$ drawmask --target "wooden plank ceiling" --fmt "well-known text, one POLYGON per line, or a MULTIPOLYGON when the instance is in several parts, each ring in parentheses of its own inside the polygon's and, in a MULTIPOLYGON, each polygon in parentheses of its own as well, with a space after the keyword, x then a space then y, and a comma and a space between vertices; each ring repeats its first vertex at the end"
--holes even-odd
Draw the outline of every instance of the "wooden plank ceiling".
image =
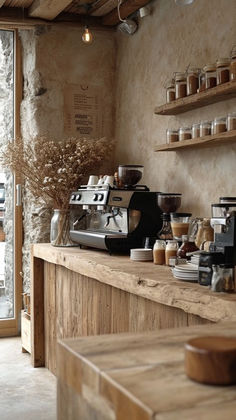
MULTIPOLYGON (((85 24, 87 23, 91 25, 112 27, 117 25, 119 21, 117 10, 117 4, 118 0, 35 0, 0 0, 0 25, 5 25, 9 24, 18 26, 28 25, 49 24, 61 22, 66 22, 72 24, 85 24)), ((151 0, 123 0, 120 10, 122 19, 126 18, 143 6, 147 4, 151 0)))

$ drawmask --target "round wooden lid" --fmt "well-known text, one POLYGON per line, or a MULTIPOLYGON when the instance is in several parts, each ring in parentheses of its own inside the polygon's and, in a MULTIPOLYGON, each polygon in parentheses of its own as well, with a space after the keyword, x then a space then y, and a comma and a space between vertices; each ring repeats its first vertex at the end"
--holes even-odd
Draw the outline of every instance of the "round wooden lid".
POLYGON ((209 384, 222 385, 227 385, 236 383, 236 337, 216 336, 207 336, 205 337, 197 337, 188 341, 185 346, 185 368, 187 376, 198 382, 209 384))

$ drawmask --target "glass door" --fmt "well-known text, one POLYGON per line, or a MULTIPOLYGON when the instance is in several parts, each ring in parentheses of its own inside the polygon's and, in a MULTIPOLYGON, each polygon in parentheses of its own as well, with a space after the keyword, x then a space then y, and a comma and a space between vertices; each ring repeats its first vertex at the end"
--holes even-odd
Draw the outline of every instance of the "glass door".
MULTIPOLYGON (((22 228, 21 203, 16 201, 16 186, 19 182, 18 175, 11 173, 0 168, 0 336, 6 336, 17 335, 20 330, 20 318, 22 283, 21 272, 22 260, 22 228)), ((20 134, 20 113, 21 91, 21 75, 20 46, 17 31, 11 30, 0 30, 0 143, 4 144, 9 141, 16 141, 20 134)))

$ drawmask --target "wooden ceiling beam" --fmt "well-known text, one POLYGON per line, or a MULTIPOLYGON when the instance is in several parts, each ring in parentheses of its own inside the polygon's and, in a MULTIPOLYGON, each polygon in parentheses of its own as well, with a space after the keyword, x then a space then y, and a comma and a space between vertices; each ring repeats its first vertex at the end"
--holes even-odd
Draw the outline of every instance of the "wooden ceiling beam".
POLYGON ((28 15, 31 17, 35 17, 44 19, 48 20, 52 20, 62 12, 71 2, 71 0, 34 0, 34 1, 28 10, 28 15))
POLYGON ((39 25, 45 25, 49 26, 56 25, 76 27, 82 27, 87 24, 93 29, 107 31, 113 30, 113 28, 106 27, 102 25, 101 18, 96 17, 73 14, 67 13, 61 13, 57 18, 52 21, 44 20, 44 19, 28 17, 27 10, 23 10, 22 8, 4 7, 0 9, 0 26, 3 27, 31 29, 32 28, 39 25))
MULTIPOLYGON (((126 0, 125 2, 121 4, 120 9, 120 14, 122 19, 124 19, 136 11, 150 2, 150 0, 126 0)), ((117 8, 116 8, 102 18, 102 21, 103 25, 113 26, 119 23, 119 19, 118 15, 117 8)))
POLYGON ((98 0, 92 4, 88 11, 88 14, 94 16, 102 16, 106 15, 110 12, 117 7, 118 0, 98 0))

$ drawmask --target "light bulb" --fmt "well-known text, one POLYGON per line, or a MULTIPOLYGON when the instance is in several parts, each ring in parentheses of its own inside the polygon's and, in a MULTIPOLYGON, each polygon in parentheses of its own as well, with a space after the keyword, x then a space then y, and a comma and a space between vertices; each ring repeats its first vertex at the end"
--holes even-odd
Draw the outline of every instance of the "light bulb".
POLYGON ((86 26, 84 32, 82 36, 82 39, 84 43, 89 44, 93 41, 93 37, 91 32, 89 30, 88 26, 86 26))

